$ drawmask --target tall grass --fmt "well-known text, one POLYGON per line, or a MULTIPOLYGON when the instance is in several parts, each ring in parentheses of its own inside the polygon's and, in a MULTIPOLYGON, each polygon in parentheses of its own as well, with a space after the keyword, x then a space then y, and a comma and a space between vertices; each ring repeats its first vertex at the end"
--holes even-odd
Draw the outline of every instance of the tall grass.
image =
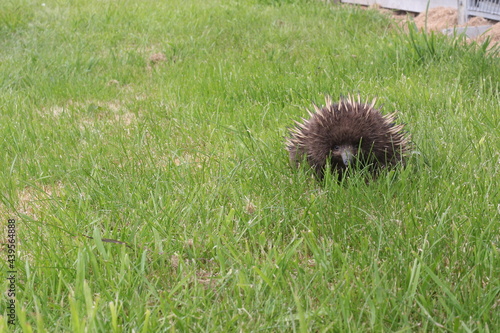
POLYGON ((470 46, 442 36, 400 31, 389 18, 370 10, 311 1, 107 1, 37 2, 26 0, 10 3, 0 10, 0 130, 3 136, 0 152, 0 216, 17 220, 19 250, 16 265, 18 271, 17 324, 9 327, 5 314, 6 295, 0 305, 0 330, 5 331, 247 331, 494 331, 499 325, 499 237, 500 139, 499 60, 482 47, 470 46), (385 113, 399 110, 399 121, 405 123, 415 145, 407 167, 385 173, 369 184, 358 174, 340 184, 327 176, 324 182, 317 182, 308 170, 292 170, 283 144, 288 129, 313 102, 321 104, 325 94, 340 96, 351 92, 377 98, 385 113))

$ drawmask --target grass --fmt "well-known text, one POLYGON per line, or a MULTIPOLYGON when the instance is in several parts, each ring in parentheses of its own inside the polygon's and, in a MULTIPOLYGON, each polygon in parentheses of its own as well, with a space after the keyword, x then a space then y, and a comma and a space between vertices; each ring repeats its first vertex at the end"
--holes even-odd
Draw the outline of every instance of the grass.
POLYGON ((443 36, 401 31, 389 18, 370 10, 311 1, 70 1, 11 1, 0 9, 0 166, 1 219, 17 219, 17 324, 7 325, 5 293, 0 306, 0 331, 148 332, 161 331, 271 331, 275 332, 380 331, 462 331, 495 332, 500 326, 499 194, 500 182, 500 126, 499 59, 486 51, 487 45, 472 46, 443 36), (287 130, 313 102, 321 104, 325 94, 336 96, 359 92, 364 97, 378 97, 384 112, 398 111, 415 145, 407 167, 385 173, 368 185, 359 174, 340 184, 329 177, 319 184, 307 170, 292 170, 283 146, 287 130), (129 244, 111 243, 100 239, 111 239, 129 244))

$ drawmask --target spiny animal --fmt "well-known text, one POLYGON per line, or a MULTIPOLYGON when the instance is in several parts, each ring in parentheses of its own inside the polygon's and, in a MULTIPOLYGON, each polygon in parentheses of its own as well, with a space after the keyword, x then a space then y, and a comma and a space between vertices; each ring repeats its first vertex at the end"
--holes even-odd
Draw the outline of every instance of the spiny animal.
POLYGON ((379 110, 374 108, 376 101, 362 103, 358 95, 357 101, 351 96, 342 99, 337 103, 332 103, 331 96, 325 96, 326 105, 321 108, 314 104, 314 112, 307 110, 311 118, 307 119, 302 118, 302 122, 296 121, 296 126, 291 131, 286 143, 286 147, 289 153, 291 162, 297 166, 304 160, 313 168, 319 178, 323 178, 325 169, 329 162, 332 171, 337 170, 340 180, 348 169, 359 167, 367 167, 374 175, 381 169, 403 163, 408 149, 409 138, 403 130, 403 125, 396 125, 395 120, 396 112, 384 115, 379 110))

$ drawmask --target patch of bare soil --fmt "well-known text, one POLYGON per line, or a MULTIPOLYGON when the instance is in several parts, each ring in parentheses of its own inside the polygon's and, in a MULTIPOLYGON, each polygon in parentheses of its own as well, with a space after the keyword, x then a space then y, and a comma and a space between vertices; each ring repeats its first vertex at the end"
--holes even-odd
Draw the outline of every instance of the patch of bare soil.
POLYGON ((427 13, 423 12, 417 15, 414 20, 417 28, 422 29, 428 31, 441 31, 444 29, 456 27, 470 27, 477 26, 490 25, 496 23, 481 17, 474 17, 469 20, 466 24, 458 25, 458 13, 456 9, 444 7, 437 7, 430 9, 427 13))
MULTIPOLYGON (((456 9, 445 7, 430 8, 427 12, 418 13, 413 19, 418 29, 426 31, 438 31, 440 32, 445 29, 457 27, 471 27, 489 25, 493 25, 492 28, 476 38, 474 39, 479 42, 483 42, 489 37, 491 41, 491 47, 495 44, 500 44, 500 22, 491 21, 481 17, 472 17, 467 23, 462 25, 458 25, 458 12, 456 9)), ((370 6, 387 14, 389 11, 396 21, 403 26, 412 17, 411 13, 407 13, 399 11, 393 11, 375 6, 370 6)))
POLYGON ((429 9, 428 13, 422 12, 414 19, 416 26, 420 29, 427 31, 441 31, 444 29, 458 27, 469 27, 490 25, 494 24, 490 29, 483 34, 474 38, 470 40, 475 40, 480 43, 485 41, 489 36, 491 43, 490 48, 500 42, 500 22, 491 21, 481 17, 472 17, 467 23, 462 25, 458 25, 458 13, 456 9, 443 7, 437 7, 435 8, 429 9))
POLYGON ((415 17, 414 21, 418 29, 423 29, 429 31, 438 31, 458 25, 457 10, 451 8, 441 7, 429 9, 427 13, 423 12, 419 14, 415 17))
POLYGON ((156 54, 152 54, 149 58, 149 62, 153 65, 163 62, 167 60, 166 56, 162 53, 154 53, 156 54))
POLYGON ((498 22, 489 30, 482 35, 477 38, 478 42, 482 42, 482 41, 486 40, 487 37, 490 37, 490 40, 492 44, 500 44, 500 22, 498 22))
POLYGON ((26 186, 18 195, 19 206, 17 208, 18 212, 26 215, 31 217, 35 220, 39 218, 40 212, 48 208, 52 201, 52 197, 58 197, 63 190, 63 184, 59 182, 53 185, 42 185, 26 186))
POLYGON ((473 17, 468 21, 466 25, 469 26, 479 26, 492 24, 492 21, 490 21, 482 17, 473 17))

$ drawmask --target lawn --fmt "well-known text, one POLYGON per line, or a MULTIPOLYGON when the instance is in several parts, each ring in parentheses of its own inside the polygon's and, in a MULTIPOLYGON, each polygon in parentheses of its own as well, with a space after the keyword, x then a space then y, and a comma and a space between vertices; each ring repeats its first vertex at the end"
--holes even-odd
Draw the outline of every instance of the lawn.
POLYGON ((462 37, 453 38, 416 32, 410 24, 404 28, 377 11, 313 0, 171 0, 167 1, 91 0, 56 1, 10 0, 0 7, 0 217, 4 234, 0 262, 3 296, 0 300, 0 332, 185 332, 324 332, 415 331, 496 332, 500 327, 500 60, 494 47, 466 43, 462 37), (406 167, 387 171, 371 182, 356 174, 338 183, 333 176, 318 182, 309 170, 291 168, 284 146, 289 127, 306 114, 312 103, 323 104, 326 93, 337 99, 346 94, 358 94, 364 99, 378 98, 376 106, 386 113, 398 111, 398 122, 404 123, 413 143, 406 167), (16 247, 8 258, 10 239, 16 247), (14 288, 15 299, 7 291, 14 288), (6 278, 14 273, 15 282, 6 278))

